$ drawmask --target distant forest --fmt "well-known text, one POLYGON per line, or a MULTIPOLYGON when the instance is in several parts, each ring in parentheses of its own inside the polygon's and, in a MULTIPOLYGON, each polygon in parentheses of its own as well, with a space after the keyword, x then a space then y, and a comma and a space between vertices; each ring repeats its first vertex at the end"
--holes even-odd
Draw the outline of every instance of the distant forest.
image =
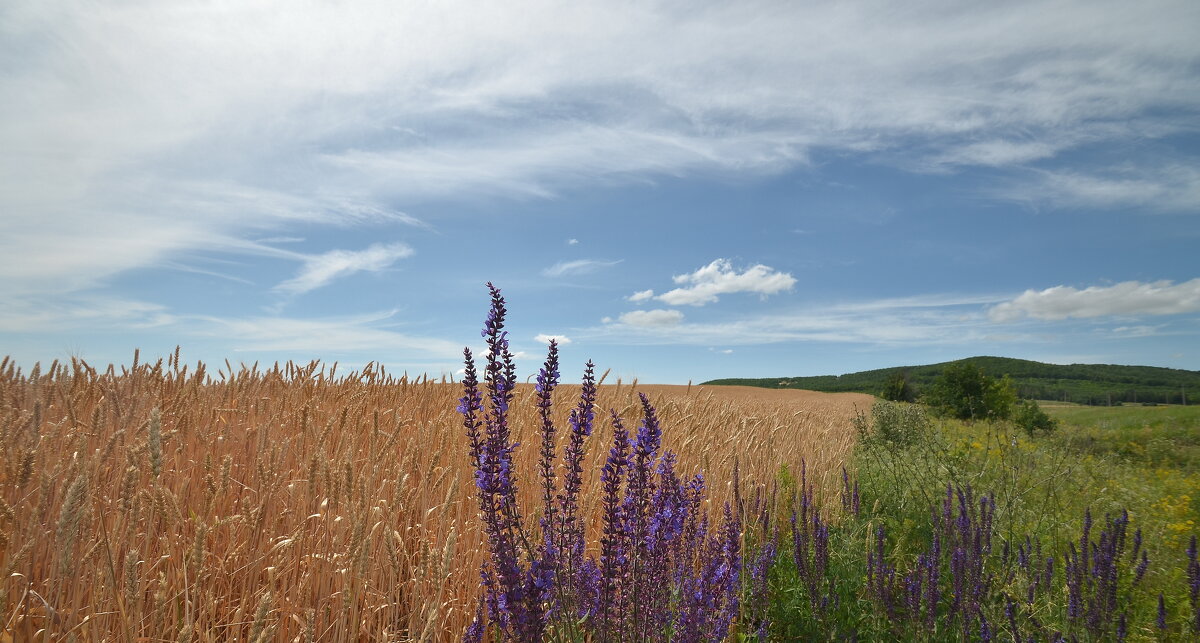
MULTIPOLYGON (((1108 405, 1122 403, 1192 404, 1200 402, 1200 372, 1156 367, 1090 364, 1055 365, 1026 360, 999 357, 981 356, 956 361, 969 361, 981 367, 987 375, 994 377, 1010 376, 1019 396, 1028 399, 1064 401, 1090 405, 1108 405)), ((887 381, 898 373, 904 373, 918 396, 926 389, 950 362, 929 365, 896 367, 839 375, 796 377, 714 379, 703 383, 711 385, 741 385, 771 388, 790 388, 829 392, 858 392, 879 395, 887 381)))

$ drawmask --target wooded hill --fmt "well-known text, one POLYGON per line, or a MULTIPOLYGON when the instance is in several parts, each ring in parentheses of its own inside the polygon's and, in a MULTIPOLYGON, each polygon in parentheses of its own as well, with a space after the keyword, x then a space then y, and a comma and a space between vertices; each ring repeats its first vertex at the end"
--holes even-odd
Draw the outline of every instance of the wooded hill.
MULTIPOLYGON (((1028 399, 1055 400, 1094 405, 1125 403, 1145 403, 1190 404, 1200 402, 1200 372, 1156 367, 1095 364, 1054 365, 1034 361, 999 357, 981 356, 966 359, 982 368, 985 374, 994 377, 1010 376, 1020 397, 1028 399)), ((905 373, 918 396, 926 389, 950 362, 928 365, 895 367, 839 375, 750 379, 746 378, 717 379, 702 383, 710 385, 742 385, 772 388, 792 388, 828 392, 856 392, 879 394, 887 381, 898 373, 905 373)))

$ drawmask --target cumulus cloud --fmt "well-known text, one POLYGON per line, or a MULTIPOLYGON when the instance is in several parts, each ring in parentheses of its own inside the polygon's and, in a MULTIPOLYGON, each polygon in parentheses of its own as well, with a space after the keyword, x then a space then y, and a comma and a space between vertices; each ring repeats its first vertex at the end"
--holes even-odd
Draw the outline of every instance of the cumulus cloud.
POLYGON ((577 245, 580 243, 578 239, 574 238, 571 238, 566 241, 567 245, 577 245))
POLYGON ((683 320, 684 316, 682 312, 676 310, 655 309, 647 310, 630 311, 619 316, 618 321, 624 325, 639 327, 666 327, 679 325, 683 320))
POLYGON ((560 345, 570 344, 573 341, 568 337, 564 335, 552 335, 543 333, 534 337, 535 341, 548 344, 552 339, 560 345))
POLYGON ((651 289, 640 291, 638 291, 627 297, 628 301, 635 302, 641 302, 653 298, 655 292, 651 289))
POLYGON ((555 264, 542 270, 541 275, 548 277, 555 277, 586 274, 592 273, 604 268, 610 267, 620 263, 621 260, 610 261, 589 259, 581 259, 572 261, 560 262, 555 264))
POLYGON ((718 301, 718 295, 744 292, 757 293, 763 296, 774 294, 791 289, 797 280, 792 275, 777 271, 760 263, 738 273, 728 260, 719 258, 694 272, 673 277, 674 282, 683 286, 659 295, 654 298, 670 305, 685 305, 700 306, 718 301))
POLYGON ((398 260, 413 255, 413 250, 405 244, 399 243, 390 244, 374 244, 362 251, 335 250, 311 257, 305 260, 300 272, 294 277, 277 285, 274 290, 290 294, 302 294, 324 286, 338 278, 363 271, 378 272, 388 268, 398 260))
POLYGON ((993 321, 1008 322, 1026 317, 1043 320, 1060 320, 1070 318, 1088 318, 1119 315, 1170 315, 1200 311, 1200 278, 1177 284, 1167 280, 1152 282, 1127 281, 1110 286, 1095 286, 1082 289, 1062 285, 1040 290, 1028 290, 1012 300, 1001 303, 991 308, 988 314, 993 321))

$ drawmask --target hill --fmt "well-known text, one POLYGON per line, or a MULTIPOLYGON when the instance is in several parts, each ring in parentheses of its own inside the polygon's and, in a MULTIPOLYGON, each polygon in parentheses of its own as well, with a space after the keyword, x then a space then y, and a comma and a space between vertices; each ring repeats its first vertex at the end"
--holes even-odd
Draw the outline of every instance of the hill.
MULTIPOLYGON (((1147 403, 1194 403, 1200 400, 1200 372, 1156 367, 1097 364, 1054 365, 1034 361, 1000 357, 980 356, 966 360, 977 364, 991 377, 1010 375, 1021 398, 1058 400, 1093 405, 1102 405, 1128 402, 1147 403)), ((887 379, 898 372, 906 372, 918 395, 935 380, 950 361, 937 364, 886 368, 840 375, 749 379, 739 378, 716 379, 703 383, 710 385, 741 385, 774 388, 795 388, 826 392, 854 392, 878 394, 887 379)))

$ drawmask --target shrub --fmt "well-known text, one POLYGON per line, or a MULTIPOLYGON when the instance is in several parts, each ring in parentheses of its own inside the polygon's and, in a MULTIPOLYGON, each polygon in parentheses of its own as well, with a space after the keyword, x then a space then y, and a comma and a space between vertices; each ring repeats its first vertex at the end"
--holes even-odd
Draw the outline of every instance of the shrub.
POLYGON ((881 445, 904 447, 914 444, 928 436, 931 428, 930 420, 923 407, 918 405, 880 400, 873 405, 870 418, 861 412, 853 421, 861 442, 864 446, 881 445))
POLYGON ((1006 419, 1010 416, 1016 400, 1015 390, 1008 376, 998 379, 987 376, 979 366, 967 361, 950 363, 926 393, 924 400, 937 414, 965 420, 1006 419))
POLYGON ((1013 422, 1031 437, 1037 433, 1050 433, 1056 430, 1058 426, 1058 420, 1047 415, 1036 402, 1031 400, 1021 402, 1016 405, 1012 417, 1013 422))

